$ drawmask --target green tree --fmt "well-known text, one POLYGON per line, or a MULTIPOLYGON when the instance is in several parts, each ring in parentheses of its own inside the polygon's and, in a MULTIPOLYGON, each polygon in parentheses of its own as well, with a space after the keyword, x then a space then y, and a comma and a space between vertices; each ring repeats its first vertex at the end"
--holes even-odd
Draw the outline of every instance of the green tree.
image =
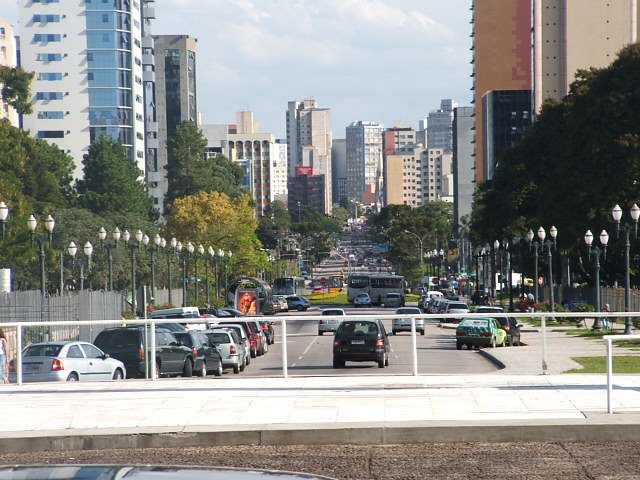
POLYGON ((158 215, 146 186, 140 179, 142 175, 135 162, 128 157, 122 144, 105 136, 101 136, 90 145, 89 153, 84 155, 83 166, 84 178, 76 183, 79 196, 79 202, 81 206, 96 214, 115 213, 123 214, 130 213, 135 215, 142 219, 153 220, 157 219, 158 215))
POLYGON ((225 156, 219 154, 212 158, 206 158, 205 151, 207 146, 207 142, 202 133, 192 121, 183 121, 177 126, 175 134, 167 141, 168 155, 167 176, 169 186, 166 201, 167 206, 172 204, 174 200, 203 191, 215 191, 224 193, 232 197, 236 197, 242 194, 241 184, 244 173, 242 167, 229 161, 225 156))
POLYGON ((27 72, 21 67, 16 68, 0 65, 0 85, 2 85, 0 92, 1 98, 19 113, 24 115, 32 113, 32 107, 30 101, 31 94, 30 89, 31 82, 34 76, 34 72, 27 72))

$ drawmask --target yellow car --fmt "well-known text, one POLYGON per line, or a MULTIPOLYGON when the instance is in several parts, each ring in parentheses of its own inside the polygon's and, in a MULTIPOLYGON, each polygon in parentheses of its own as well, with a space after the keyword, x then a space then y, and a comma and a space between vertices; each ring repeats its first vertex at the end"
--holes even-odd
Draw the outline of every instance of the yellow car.
POLYGON ((497 346, 504 346, 507 338, 507 333, 500 326, 496 319, 492 318, 465 318, 456 326, 456 347, 459 351, 465 344, 468 349, 484 347, 489 347, 494 348, 497 346))

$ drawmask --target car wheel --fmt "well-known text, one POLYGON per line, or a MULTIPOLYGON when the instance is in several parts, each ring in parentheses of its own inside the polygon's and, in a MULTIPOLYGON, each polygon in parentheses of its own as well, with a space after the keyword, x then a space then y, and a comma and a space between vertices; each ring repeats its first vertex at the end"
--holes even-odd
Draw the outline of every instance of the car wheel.
POLYGON ((520 339, 517 340, 519 341, 515 342, 514 342, 512 338, 512 344, 514 346, 520 346, 521 342, 520 344, 520 339))
POLYGON ((378 363, 378 367, 380 368, 384 368, 385 364, 385 359, 383 354, 383 358, 376 363, 378 363))
POLYGON ((122 380, 123 378, 123 373, 120 369, 116 369, 113 375, 112 379, 115 380, 122 380))
POLYGON ((247 367, 249 364, 250 366, 251 360, 251 355, 249 355, 245 357, 247 367))
POLYGON ((264 343, 262 343, 260 348, 256 353, 257 356, 261 356, 264 355, 265 352, 264 347, 264 343))
POLYGON ((219 360, 215 370, 214 371, 214 376, 218 377, 222 376, 223 372, 223 367, 222 362, 223 361, 219 360))
POLYGON ((305 309, 302 305, 298 305, 297 308, 298 311, 304 311, 305 309))
POLYGON ((252 358, 256 358, 257 354, 256 350, 250 350, 250 357, 252 358))
POLYGON ((467 344, 467 349, 469 350, 473 349, 474 346, 471 344, 467 344))
POLYGON ((463 345, 462 344, 462 343, 457 342, 456 345, 457 350, 461 350, 463 345))
POLYGON ((160 377, 160 370, 161 372, 160 365, 160 364, 157 360, 155 363, 155 379, 161 378, 160 377))
POLYGON ((423 337, 425 335, 425 331, 423 328, 420 332, 420 333, 423 337))
POLYGON ((245 358, 244 357, 240 366, 240 372, 243 372, 245 370, 246 366, 245 358))
POLYGON ((233 366, 233 372, 234 374, 238 374, 240 373, 240 369, 239 364, 238 366, 237 364, 233 366))
POLYGON ((392 335, 396 336, 395 335, 398 333, 394 330, 392 330, 392 335))
POLYGON ((491 347, 489 348, 495 348, 496 346, 496 341, 495 337, 492 337, 491 342, 489 346, 491 347))
POLYGON ((193 366, 191 360, 187 357, 184 364, 182 376, 185 377, 192 377, 193 373, 193 366))
POLYGON ((318 333, 319 336, 323 336, 323 334, 324 332, 319 330, 318 333))
POLYGON ((263 347, 263 355, 267 353, 268 353, 269 347, 269 343, 270 342, 266 341, 263 347))
POLYGON ((73 372, 69 374, 66 380, 66 381, 71 382, 75 382, 79 381, 78 375, 75 373, 73 372))
POLYGON ((197 376, 205 378, 207 375, 207 370, 206 363, 204 360, 201 367, 197 373, 197 376))
POLYGON ((385 366, 389 366, 389 361, 388 356, 385 356, 385 366))
POLYGON ((344 360, 343 360, 338 357, 334 356, 333 359, 333 368, 335 369, 344 368, 345 364, 344 360))

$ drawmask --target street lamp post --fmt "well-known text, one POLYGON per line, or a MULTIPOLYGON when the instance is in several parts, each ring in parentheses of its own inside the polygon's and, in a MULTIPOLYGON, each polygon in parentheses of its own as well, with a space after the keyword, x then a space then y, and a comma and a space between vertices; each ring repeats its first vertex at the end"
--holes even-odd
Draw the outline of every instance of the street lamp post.
POLYGON ((151 266, 151 298, 153 302, 155 302, 156 296, 155 291, 156 293, 155 258, 155 253, 159 251, 162 240, 158 232, 156 233, 153 241, 153 245, 149 246, 149 237, 145 234, 143 237, 142 242, 150 254, 151 266))
POLYGON ((119 240, 121 236, 121 233, 118 227, 115 228, 112 235, 114 242, 112 243, 107 243, 105 242, 107 234, 106 230, 102 226, 98 233, 99 238, 102 251, 106 250, 108 254, 108 287, 109 291, 113 291, 113 256, 112 251, 114 248, 117 252, 118 244, 119 240))
POLYGON ((229 268, 231 265, 232 255, 233 255, 231 251, 229 250, 226 257, 227 259, 225 265, 225 297, 227 297, 228 285, 228 272, 229 268))
POLYGON ((91 243, 87 241, 84 245, 83 248, 84 257, 76 258, 76 255, 78 248, 73 241, 68 245, 67 250, 68 254, 72 257, 74 266, 77 261, 80 271, 80 291, 84 290, 85 267, 88 271, 91 265, 91 258, 93 251, 93 247, 91 243))
POLYGON ((6 229, 7 221, 9 214, 9 208, 4 202, 0 202, 0 240, 4 240, 6 233, 6 229))
MULTIPOLYGON (((497 293, 496 284, 497 278, 496 273, 498 265, 497 262, 497 256, 500 246, 500 242, 496 239, 493 244, 492 259, 492 277, 491 281, 492 293, 492 297, 496 298, 497 293)), ((499 278, 502 279, 502 261, 500 261, 500 273, 499 278)), ((500 290, 502 293, 502 285, 500 290)))
MULTIPOLYGON (((169 245, 170 245, 169 249, 165 251, 167 259, 167 273, 168 279, 167 283, 168 287, 168 300, 171 305, 173 305, 172 298, 172 256, 178 253, 177 247, 178 241, 174 236, 170 241, 169 245)), ((163 248, 166 244, 166 240, 165 242, 163 238, 164 243, 163 248)))
POLYGON ((413 236, 417 239, 419 247, 420 272, 420 282, 424 287, 423 277, 424 279, 423 257, 424 257, 423 248, 424 241, 428 234, 423 235, 422 237, 415 233, 408 230, 404 230, 404 232, 413 236))
POLYGON ((473 258, 475 259, 475 290, 476 298, 479 294, 479 280, 480 282, 479 274, 479 270, 480 248, 476 247, 473 254, 473 258))
MULTIPOLYGON (((222 248, 218 248, 218 254, 220 269, 223 267, 225 252, 222 248)), ((217 284, 219 285, 221 282, 220 283, 221 277, 221 273, 222 272, 218 271, 219 275, 217 284)), ((222 290, 218 285, 218 289, 219 297, 222 293, 222 290)), ((227 305, 226 304, 226 298, 224 298, 223 297, 223 304, 227 305)), ((225 297, 226 297, 226 290, 225 292, 225 297)), ((226 268, 225 271, 226 273, 226 268)))
MULTIPOLYGON (((600 249, 597 245, 592 248, 593 238, 593 233, 588 229, 584 237, 585 243, 587 244, 589 251, 589 256, 595 258, 595 273, 596 295, 596 311, 601 312, 601 293, 600 278, 599 274, 600 270, 600 256, 602 252, 604 255, 604 259, 606 259, 606 249, 609 237, 608 233, 604 230, 600 233, 599 238, 600 242, 604 249, 600 249)), ((598 330, 602 329, 601 316, 596 316, 591 330, 598 330)))
POLYGON ((540 251, 544 253, 545 247, 547 252, 548 266, 548 273, 550 309, 551 313, 555 311, 554 294, 553 281, 552 248, 555 249, 557 233, 558 232, 555 226, 551 227, 549 232, 551 239, 545 241, 546 235, 546 231, 541 225, 537 231, 538 241, 533 241, 534 234, 531 228, 527 234, 527 237, 530 247, 534 249, 535 253, 535 301, 538 302, 538 255, 540 251))
POLYGON ((186 281, 187 271, 186 257, 188 253, 183 251, 183 247, 182 243, 178 241, 176 245, 176 249, 179 259, 182 258, 182 295, 183 297, 182 302, 182 306, 185 307, 187 306, 187 296, 188 294, 186 281))
POLYGON ((43 296, 46 292, 45 265, 45 244, 48 244, 50 248, 53 235, 53 231, 55 226, 55 221, 49 213, 44 221, 44 224, 46 233, 38 236, 35 235, 35 231, 38 223, 34 215, 31 215, 27 222, 27 226, 30 231, 31 239, 32 242, 38 241, 40 245, 40 261, 41 293, 43 296))
POLYGON ((143 231, 138 230, 135 235, 135 241, 129 242, 131 236, 127 229, 121 234, 124 241, 131 253, 131 271, 132 281, 131 285, 132 297, 132 301, 131 306, 133 314, 135 315, 137 311, 137 299, 136 276, 136 253, 139 249, 144 236, 143 231))
POLYGON ((198 306, 199 298, 199 289, 198 266, 198 259, 204 256, 205 249, 203 245, 199 244, 197 248, 196 247, 193 254, 194 256, 194 273, 195 295, 195 302, 198 306))
POLYGON ((211 306, 210 305, 210 281, 209 277, 210 261, 215 261, 215 251, 211 245, 207 249, 207 256, 205 256, 206 272, 206 287, 207 307, 211 306))
MULTIPOLYGON (((185 281, 184 286, 187 297, 185 298, 188 298, 188 270, 186 261, 185 261, 183 274, 184 272, 184 277, 185 281)), ((191 241, 187 242, 187 251, 184 253, 185 257, 188 256, 193 256, 194 254, 195 247, 191 241)), ((185 301, 185 306, 187 306, 185 301)))
MULTIPOLYGON (((634 238, 637 238, 638 220, 640 216, 640 209, 635 202, 630 211, 630 215, 633 222, 632 226, 627 223, 623 225, 620 224, 622 213, 620 206, 616 204, 612 211, 612 215, 617 227, 617 236, 618 238, 621 230, 625 236, 625 311, 630 312, 630 258, 630 233, 632 228, 634 233, 634 238)), ((625 327, 624 334, 632 334, 632 322, 631 317, 625 317, 625 327)))

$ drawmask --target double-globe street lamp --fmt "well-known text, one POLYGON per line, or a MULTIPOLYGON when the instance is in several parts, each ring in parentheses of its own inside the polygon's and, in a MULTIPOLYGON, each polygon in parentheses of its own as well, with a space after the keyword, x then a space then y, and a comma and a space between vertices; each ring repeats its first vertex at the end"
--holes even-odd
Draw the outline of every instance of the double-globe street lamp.
MULTIPOLYGON (((627 223, 623 225, 620 224, 622 213, 620 206, 616 204, 612 210, 612 215, 617 227, 617 239, 620 235, 621 230, 625 236, 625 311, 628 312, 630 311, 630 253, 630 233, 633 228, 634 236, 637 239, 638 220, 640 216, 640 208, 635 202, 630 211, 630 215, 634 224, 631 225, 627 223)), ((632 334, 632 322, 631 317, 627 316, 625 319, 625 327, 624 334, 632 334)))
POLYGON ((4 240, 6 233, 6 229, 7 221, 9 214, 9 208, 4 202, 0 202, 0 240, 4 240))
POLYGON ((546 231, 541 225, 537 232, 538 240, 534 241, 534 232, 530 229, 527 234, 527 238, 530 248, 534 249, 535 267, 535 302, 538 302, 538 264, 539 252, 543 253, 546 247, 548 262, 548 274, 550 309, 553 313, 555 308, 554 301, 554 297, 552 255, 552 248, 555 249, 556 244, 557 230, 555 226, 551 226, 549 233, 551 239, 546 241, 546 231))
POLYGON ((43 296, 46 292, 45 265, 45 244, 47 244, 50 248, 53 236, 53 232, 55 225, 55 221, 49 213, 44 221, 45 233, 36 236, 35 232, 38 225, 38 222, 33 214, 27 221, 27 226, 30 232, 32 244, 37 240, 40 245, 40 267, 41 293, 43 296))
POLYGON ((130 242, 131 234, 126 230, 122 233, 122 237, 127 247, 131 253, 132 281, 131 285, 132 293, 132 298, 131 305, 132 311, 135 315, 137 311, 137 304, 136 273, 136 254, 139 249, 144 236, 143 231, 138 230, 135 235, 135 241, 130 242))
POLYGON ((113 252, 114 248, 117 251, 121 233, 117 226, 112 233, 113 243, 106 241, 107 233, 103 226, 101 227, 98 233, 99 238, 102 251, 107 251, 108 255, 108 290, 111 291, 113 290, 113 252))
POLYGON ((404 232, 411 235, 415 237, 418 243, 417 244, 419 247, 420 272, 420 282, 424 287, 423 277, 424 279, 423 259, 424 255, 423 251, 424 239, 430 234, 426 234, 421 236, 411 231, 405 229, 404 232))
MULTIPOLYGON (((592 248, 593 240, 593 233, 588 229, 584 236, 585 243, 587 244, 589 256, 595 258, 595 274, 596 296, 596 311, 601 312, 601 293, 600 278, 599 274, 600 270, 600 255, 604 253, 604 259, 606 259, 606 250, 609 238, 608 234, 604 229, 599 236, 600 243, 603 247, 601 250, 597 245, 592 248)), ((601 317, 596 315, 592 329, 594 330, 598 330, 602 329, 601 317)))
POLYGON ((77 258, 76 255, 78 248, 75 243, 76 242, 71 241, 67 248, 67 253, 71 256, 73 261, 73 265, 78 265, 79 267, 80 273, 79 277, 80 281, 80 291, 84 290, 85 267, 88 272, 91 265, 91 258, 93 251, 93 245, 88 241, 84 244, 83 249, 84 257, 77 258))
POLYGON ((156 233, 153 240, 153 244, 149 246, 150 239, 145 233, 142 238, 142 243, 150 254, 151 268, 151 298, 155 303, 156 295, 156 291, 155 258, 155 253, 160 251, 162 240, 161 236, 157 233, 156 233))

